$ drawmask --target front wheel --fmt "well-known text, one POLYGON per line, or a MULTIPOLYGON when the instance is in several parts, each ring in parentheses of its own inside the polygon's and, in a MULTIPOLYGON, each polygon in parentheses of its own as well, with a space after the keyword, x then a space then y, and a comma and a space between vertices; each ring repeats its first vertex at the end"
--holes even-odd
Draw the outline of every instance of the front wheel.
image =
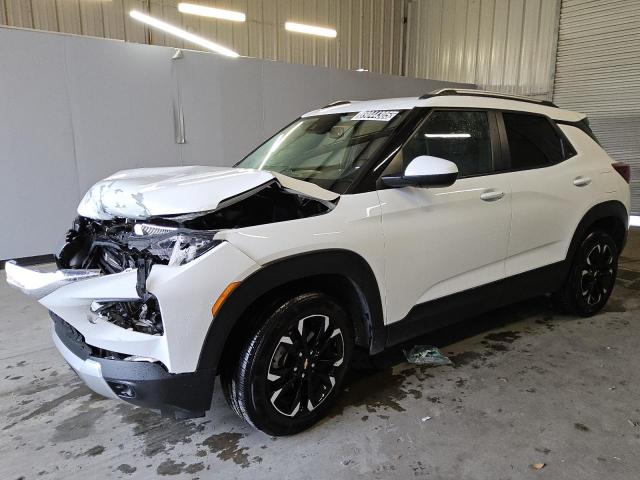
POLYGON ((603 231, 597 230, 588 234, 577 249, 574 256, 569 274, 562 288, 556 295, 559 304, 566 311, 583 316, 592 316, 604 307, 610 296, 614 286, 617 273, 619 254, 617 244, 611 236, 603 231))
POLYGON ((353 337, 349 320, 345 310, 331 297, 319 291, 296 296, 285 302, 270 315, 266 315, 256 332, 245 342, 231 368, 225 369, 221 376, 222 385, 227 401, 238 415, 256 428, 275 436, 295 434, 310 427, 324 416, 333 403, 339 392, 353 352, 353 337))

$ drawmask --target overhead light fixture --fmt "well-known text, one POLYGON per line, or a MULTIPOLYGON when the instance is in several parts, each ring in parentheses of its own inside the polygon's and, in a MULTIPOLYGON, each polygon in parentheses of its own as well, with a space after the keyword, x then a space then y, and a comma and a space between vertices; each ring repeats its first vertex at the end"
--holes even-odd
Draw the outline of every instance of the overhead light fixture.
POLYGON ((246 15, 241 12, 222 9, 187 3, 179 3, 178 8, 179 12, 189 14, 232 21, 241 22, 246 22, 246 15))
POLYGON ((302 24, 297 23, 293 22, 285 22, 285 29, 289 31, 314 35, 328 37, 333 38, 337 36, 336 30, 328 28, 321 27, 302 24))
POLYGON ((367 72, 370 70, 362 68, 359 68, 355 70, 358 72, 367 72))
POLYGON ((640 227, 640 216, 636 216, 632 215, 630 217, 630 224, 631 226, 640 227))
POLYGON ((425 134, 425 137, 430 138, 469 138, 472 136, 468 133, 442 133, 440 134, 425 134))
POLYGON ((201 37, 169 24, 157 19, 144 14, 136 10, 130 11, 130 16, 135 19, 150 26, 166 32, 170 34, 183 39, 187 41, 203 47, 214 52, 231 57, 239 57, 238 53, 223 46, 201 37))

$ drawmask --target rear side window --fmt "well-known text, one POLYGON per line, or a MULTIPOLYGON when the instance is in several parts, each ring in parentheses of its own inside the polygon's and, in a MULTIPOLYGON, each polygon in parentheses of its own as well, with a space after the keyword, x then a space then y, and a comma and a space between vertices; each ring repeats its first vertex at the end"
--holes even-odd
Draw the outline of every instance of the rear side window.
POLYGON ((509 146, 511 162, 511 169, 515 170, 536 168, 551 165, 562 161, 575 153, 572 148, 564 138, 560 136, 546 117, 532 115, 503 112, 503 117, 509 146))

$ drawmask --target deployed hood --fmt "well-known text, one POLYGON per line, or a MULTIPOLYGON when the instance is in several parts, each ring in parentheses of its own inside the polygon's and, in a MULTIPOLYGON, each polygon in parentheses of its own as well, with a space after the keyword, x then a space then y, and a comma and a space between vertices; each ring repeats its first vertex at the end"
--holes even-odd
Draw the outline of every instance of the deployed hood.
POLYGON ((85 217, 102 220, 118 218, 144 219, 152 216, 181 214, 210 211, 226 206, 243 199, 254 192, 277 182, 282 188, 294 191, 305 196, 325 201, 335 200, 339 195, 324 189, 314 184, 263 170, 222 167, 189 166, 185 167, 149 168, 121 171, 95 184, 85 195, 78 208, 78 214, 85 217))

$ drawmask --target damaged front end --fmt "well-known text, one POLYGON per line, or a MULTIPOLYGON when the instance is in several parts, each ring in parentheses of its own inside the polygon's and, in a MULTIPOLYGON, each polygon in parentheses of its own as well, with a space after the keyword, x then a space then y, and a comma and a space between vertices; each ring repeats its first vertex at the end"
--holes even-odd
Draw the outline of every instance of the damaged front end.
POLYGON ((153 265, 181 266, 194 260, 212 249, 223 241, 214 239, 218 231, 297 219, 323 214, 331 210, 335 204, 324 200, 311 198, 282 187, 278 181, 274 180, 265 185, 222 202, 216 210, 194 213, 152 216, 144 220, 123 218, 100 220, 80 216, 74 221, 73 228, 67 232, 64 245, 56 256, 56 263, 60 271, 98 272, 104 275, 119 273, 129 269, 137 269, 137 279, 136 290, 140 300, 94 302, 91 307, 92 312, 123 328, 154 335, 162 335, 164 330, 159 305, 153 294, 147 291, 146 282, 153 265))
POLYGON ((78 214, 56 257, 57 271, 45 272, 23 267, 11 262, 6 263, 7 282, 36 297, 49 310, 54 322, 53 340, 61 354, 89 387, 101 395, 156 409, 173 416, 200 416, 209 408, 217 365, 199 366, 200 349, 211 326, 211 308, 230 283, 241 280, 260 267, 256 261, 230 242, 223 240, 222 231, 306 218, 329 213, 335 206, 340 196, 311 184, 263 171, 206 167, 178 167, 120 172, 98 183, 88 191, 78 209, 78 214), (215 256, 210 260, 203 258, 210 253, 215 256))

